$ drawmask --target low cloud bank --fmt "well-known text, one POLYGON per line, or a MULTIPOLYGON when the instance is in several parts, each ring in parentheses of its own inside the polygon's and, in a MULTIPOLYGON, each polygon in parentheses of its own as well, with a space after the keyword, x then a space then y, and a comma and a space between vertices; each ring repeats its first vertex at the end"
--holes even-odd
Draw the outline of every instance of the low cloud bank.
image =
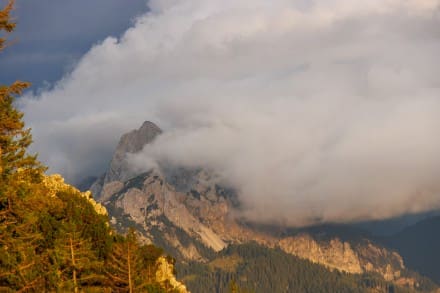
POLYGON ((188 167, 202 166, 218 173, 224 182, 237 188, 245 207, 244 216, 262 221, 282 220, 293 225, 302 225, 320 221, 346 221, 383 218, 440 207, 440 135, 440 68, 438 60, 440 49, 440 23, 439 0, 375 0, 362 3, 349 0, 315 1, 211 0, 156 0, 149 3, 151 11, 141 17, 120 39, 108 38, 85 55, 74 70, 51 90, 23 98, 20 104, 33 131, 35 140, 34 149, 53 171, 61 172, 73 180, 103 171, 120 135, 130 129, 136 128, 145 120, 153 120, 166 131, 155 143, 129 159, 135 169, 144 170, 162 161, 188 167))

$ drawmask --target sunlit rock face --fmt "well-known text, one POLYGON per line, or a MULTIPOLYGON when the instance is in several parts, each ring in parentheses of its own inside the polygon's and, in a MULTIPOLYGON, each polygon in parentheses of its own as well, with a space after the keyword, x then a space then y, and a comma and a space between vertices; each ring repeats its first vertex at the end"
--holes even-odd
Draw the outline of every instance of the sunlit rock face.
POLYGON ((398 253, 390 251, 373 243, 366 239, 356 243, 351 243, 347 241, 343 241, 337 237, 335 237, 327 241, 319 241, 306 234, 302 234, 296 236, 283 238, 279 242, 279 247, 286 252, 290 253, 313 262, 325 265, 329 268, 355 274, 358 274, 370 272, 377 273, 383 276, 385 280, 390 281, 400 280, 401 274, 405 269, 404 263, 402 258, 398 253))
MULTIPOLYGON (((389 281, 411 284, 414 280, 407 280, 401 277, 402 272, 406 270, 401 256, 395 252, 390 251, 366 239, 359 239, 355 241, 343 240, 336 234, 323 238, 308 232, 294 233, 274 233, 237 217, 240 204, 239 198, 234 190, 221 185, 209 171, 201 169, 188 169, 170 166, 154 168, 141 174, 132 174, 126 159, 128 153, 136 153, 162 133, 158 126, 146 121, 141 128, 123 135, 113 157, 108 171, 96 181, 92 187, 98 201, 106 207, 110 216, 112 225, 120 232, 126 231, 128 227, 135 227, 143 236, 143 241, 163 247, 176 258, 183 260, 207 261, 212 254, 221 250, 231 243, 244 243, 253 241, 271 248, 277 247, 288 253, 323 265, 329 268, 355 274, 369 272, 378 273, 389 281)), ((271 229, 277 229, 274 225, 271 229)))
POLYGON ((48 196, 56 196, 57 193, 61 192, 72 193, 76 193, 87 199, 92 205, 97 213, 101 215, 108 215, 106 208, 100 203, 95 201, 96 200, 92 197, 92 193, 89 191, 82 192, 77 189, 71 185, 67 184, 64 179, 60 174, 53 174, 51 175, 44 175, 42 179, 44 186, 47 188, 48 196))

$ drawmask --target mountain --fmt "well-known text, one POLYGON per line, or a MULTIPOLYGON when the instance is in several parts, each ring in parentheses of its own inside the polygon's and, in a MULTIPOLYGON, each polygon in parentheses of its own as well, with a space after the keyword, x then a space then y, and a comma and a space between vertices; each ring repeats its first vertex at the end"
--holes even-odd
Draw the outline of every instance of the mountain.
POLYGON ((430 211, 412 214, 407 214, 387 219, 375 220, 364 221, 352 224, 358 228, 369 231, 372 234, 378 236, 391 236, 396 234, 408 227, 414 225, 419 222, 426 219, 438 216, 440 216, 440 210, 436 209, 430 211))
POLYGON ((145 145, 153 141, 157 135, 162 133, 161 129, 151 122, 147 121, 142 124, 142 126, 138 129, 125 134, 121 137, 118 145, 113 155, 109 168, 105 174, 96 180, 90 188, 93 193, 99 199, 103 186, 110 187, 109 182, 118 182, 127 180, 130 176, 130 169, 125 159, 126 154, 139 152, 145 145))
POLYGON ((416 270, 424 275, 431 278, 438 283, 440 283, 440 270, 439 266, 440 262, 440 255, 439 251, 440 245, 440 216, 437 216, 426 219, 406 228, 402 231, 392 236, 384 238, 383 240, 385 244, 397 250, 405 259, 408 266, 412 269, 416 270))
POLYGON ((120 140, 107 171, 91 186, 96 199, 106 207, 116 230, 124 234, 132 226, 143 235, 143 241, 162 247, 181 262, 207 264, 220 256, 228 247, 253 242, 267 249, 276 249, 286 254, 321 265, 330 270, 359 275, 371 274, 380 276, 382 280, 413 289, 434 288, 434 284, 408 270, 401 255, 370 239, 367 234, 348 226, 340 225, 329 225, 304 229, 290 229, 286 227, 250 223, 235 216, 240 209, 239 197, 233 189, 216 181, 216 176, 200 168, 189 169, 177 166, 164 165, 141 174, 133 173, 125 159, 127 153, 134 153, 149 145, 163 131, 151 122, 145 122, 140 128, 123 135, 120 140))

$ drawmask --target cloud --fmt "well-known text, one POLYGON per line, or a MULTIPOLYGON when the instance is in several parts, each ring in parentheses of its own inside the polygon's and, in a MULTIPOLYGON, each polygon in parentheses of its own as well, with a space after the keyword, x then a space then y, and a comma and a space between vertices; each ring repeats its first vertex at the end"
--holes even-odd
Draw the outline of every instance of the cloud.
POLYGON ((59 82, 53 90, 24 98, 21 105, 36 140, 34 148, 53 169, 73 179, 103 170, 121 133, 138 126, 145 120, 153 120, 166 131, 156 142, 131 159, 134 167, 142 169, 160 161, 191 167, 202 166, 216 172, 226 183, 236 187, 245 206, 243 216, 262 221, 283 220, 295 225, 309 224, 315 221, 348 221, 383 218, 440 207, 440 157, 438 153, 440 146, 440 68, 437 64, 440 47, 440 22, 439 1, 397 0, 360 2, 348 0, 315 1, 213 0, 158 0, 150 2, 150 12, 142 16, 120 39, 110 38, 92 48, 80 61, 72 73, 59 82))

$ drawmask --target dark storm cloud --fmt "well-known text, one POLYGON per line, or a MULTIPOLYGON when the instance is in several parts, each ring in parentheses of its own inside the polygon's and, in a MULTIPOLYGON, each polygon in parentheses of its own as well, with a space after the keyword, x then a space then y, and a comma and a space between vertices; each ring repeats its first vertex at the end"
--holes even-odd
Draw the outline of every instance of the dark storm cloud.
MULTIPOLYGON (((53 82, 59 79, 65 72, 70 70, 78 59, 94 44, 110 35, 118 36, 122 33, 132 24, 133 18, 144 13, 147 9, 146 0, 64 0, 60 1, 54 0, 17 0, 14 15, 18 23, 17 28, 11 38, 16 40, 15 44, 0 55, 0 83, 7 84, 19 79, 31 81, 34 85, 33 90, 42 86, 44 81, 53 82)), ((6 4, 6 0, 0 0, 0 5, 6 4)))

